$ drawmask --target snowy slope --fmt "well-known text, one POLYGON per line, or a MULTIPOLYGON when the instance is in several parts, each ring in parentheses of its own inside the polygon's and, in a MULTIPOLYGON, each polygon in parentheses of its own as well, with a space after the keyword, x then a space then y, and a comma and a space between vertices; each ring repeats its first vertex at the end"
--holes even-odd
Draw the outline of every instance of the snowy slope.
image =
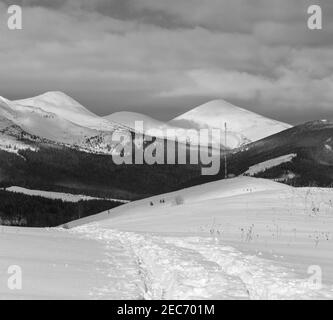
POLYGON ((144 124, 143 125, 144 132, 151 129, 158 129, 163 130, 169 127, 164 122, 153 119, 153 118, 143 114, 134 112, 127 112, 123 111, 125 112, 117 112, 104 117, 106 119, 112 122, 114 122, 122 124, 132 129, 136 128, 135 127, 135 123, 136 121, 140 121, 144 124))
POLYGON ((13 137, 6 135, 0 133, 0 150, 2 150, 11 153, 18 154, 18 151, 21 150, 27 150, 36 151, 39 149, 23 142, 19 141, 13 137))
POLYGON ((22 141, 19 141, 17 138, 23 134, 23 130, 14 123, 11 119, 15 119, 15 113, 9 105, 9 101, 1 97, 0 98, 0 150, 3 150, 7 152, 18 154, 18 150, 24 150, 29 149, 35 151, 38 149, 22 141))
POLYGON ((64 93, 60 92, 48 92, 36 97, 20 100, 13 101, 14 103, 20 105, 28 107, 32 107, 37 108, 56 115, 62 118, 72 122, 77 125, 91 129, 103 131, 111 131, 120 126, 96 115, 88 110, 72 98, 64 93))
MULTIPOLYGON (((57 92, 50 92, 34 98, 24 100, 12 101, 4 98, 0 98, 0 130, 14 125, 18 131, 25 132, 40 139, 45 139, 50 142, 60 143, 72 147, 79 148, 85 151, 97 153, 104 153, 108 154, 112 153, 116 144, 111 139, 114 132, 120 130, 129 130, 124 127, 97 116, 86 109, 77 102, 63 93, 57 92)), ((6 135, 10 135, 9 131, 6 135)))
MULTIPOLYGON (((172 192, 133 202, 112 210, 112 217, 119 216, 127 221, 127 216, 132 220, 132 215, 136 215, 141 218, 146 219, 146 215, 140 215, 140 210, 147 210, 147 214, 154 213, 160 209, 177 209, 178 205, 190 205, 198 203, 204 203, 208 204, 210 200, 221 199, 239 196, 239 195, 248 194, 252 195, 253 193, 271 191, 282 191, 289 192, 292 188, 284 184, 277 183, 270 180, 242 176, 237 178, 225 180, 221 180, 172 192)), ((109 212, 87 217, 67 224, 67 225, 71 227, 110 218, 109 212)), ((179 227, 182 228, 181 224, 179 227)))
MULTIPOLYGON (((191 136, 187 137, 188 133, 186 130, 212 129, 215 128, 221 129, 221 137, 213 136, 212 145, 220 144, 225 145, 224 136, 224 127, 227 122, 227 148, 233 149, 249 143, 266 137, 287 129, 291 127, 290 125, 270 119, 244 109, 235 106, 223 100, 214 100, 198 107, 168 122, 159 121, 143 114, 132 112, 118 112, 105 117, 105 119, 120 123, 133 129, 136 121, 143 121, 144 125, 143 131, 148 134, 162 138, 174 139, 175 137, 167 133, 167 130, 176 130, 176 137, 183 137, 187 141, 195 141, 191 136)), ((207 145, 211 141, 203 140, 202 143, 207 145)))
POLYGON ((265 117, 233 105, 223 100, 215 100, 197 107, 190 111, 177 117, 169 122, 170 125, 182 127, 193 127, 198 129, 203 128, 220 128, 224 131, 225 123, 227 123, 227 146, 231 148, 235 148, 248 143, 262 139, 266 137, 287 129, 291 127, 290 125, 274 120, 265 117))
POLYGON ((16 186, 12 186, 5 189, 9 192, 19 193, 32 196, 37 196, 49 199, 52 199, 61 200, 65 202, 74 202, 94 200, 105 200, 114 201, 122 203, 127 203, 130 201, 124 200, 115 199, 107 198, 100 198, 83 195, 79 195, 67 193, 54 192, 38 190, 34 190, 16 186))
POLYGON ((244 175, 253 176, 268 169, 273 168, 283 163, 289 162, 296 157, 297 157, 297 154, 289 154, 287 155, 286 155, 275 158, 262 162, 250 167, 244 174, 244 175))
POLYGON ((11 103, 8 99, 4 99, 6 98, 0 96, 0 117, 4 119, 8 119, 9 122, 15 115, 15 113, 12 107, 11 103))
MULTIPOLYGON (((125 205, 108 212, 76 222, 70 226, 91 221, 95 223, 82 226, 75 230, 80 233, 88 233, 92 237, 117 238, 131 246, 149 268, 155 268, 157 278, 159 267, 163 268, 163 263, 158 257, 163 254, 171 254, 170 260, 166 259, 165 272, 172 267, 172 261, 179 265, 182 261, 172 260, 175 256, 180 258, 182 249, 185 255, 187 249, 197 253, 214 263, 218 264, 227 275, 241 279, 250 293, 250 298, 309 298, 320 297, 333 298, 333 257, 329 254, 333 248, 333 206, 332 199, 333 193, 332 189, 306 188, 295 188, 262 179, 241 177, 201 186, 201 196, 198 187, 191 188, 125 205), (324 287, 319 290, 309 290, 308 267, 318 264, 322 267, 324 287), (113 229, 123 231, 118 234, 113 229)), ((178 289, 170 294, 179 294, 180 283, 172 278, 158 283, 163 289, 171 280, 178 289)), ((199 276, 190 272, 184 264, 184 269, 179 272, 190 273, 194 278, 199 276)), ((205 272, 210 272, 206 267, 205 272)))
MULTIPOLYGON (((133 131, 162 139, 167 139, 171 141, 178 139, 179 142, 184 143, 191 141, 193 142, 195 141, 192 135, 187 133, 185 128, 177 127, 161 121, 157 120, 153 118, 140 113, 130 112, 117 112, 105 117, 105 119, 118 123, 124 126, 132 129, 133 131), (139 126, 135 126, 135 122, 139 122, 139 126)), ((207 143, 205 140, 205 146, 207 143)))
POLYGON ((78 298, 107 299, 285 299, 333 299, 333 262, 332 251, 333 209, 331 189, 306 188, 298 189, 269 181, 247 177, 228 180, 158 196, 125 205, 89 218, 76 221, 65 226, 74 229, 32 230, 3 227, 0 236, 3 254, 0 260, 0 269, 12 264, 21 265, 25 273, 25 285, 22 291, 11 292, 0 286, 0 297, 71 297, 78 293, 78 298), (322 270, 322 282, 315 284, 309 271, 315 271, 322 270), (183 202, 176 199, 180 196, 183 202))
POLYGON ((83 142, 86 137, 97 135, 98 131, 86 128, 75 124, 61 117, 54 113, 49 112, 37 107, 25 106, 9 101, 4 104, 0 105, 0 109, 4 115, 7 112, 7 119, 27 132, 34 135, 53 141, 66 144, 79 144, 83 142), (10 112, 6 111, 10 109, 10 112))
POLYGON ((60 232, 55 230, 26 228, 19 228, 1 227, 0 239, 1 243, 0 271, 0 300, 7 299, 94 299, 98 298, 98 288, 103 288, 104 285, 110 281, 108 274, 108 264, 102 260, 105 259, 105 248, 98 240, 94 241, 80 238, 67 232, 60 232), (7 285, 7 281, 12 274, 7 273, 8 269, 11 265, 19 266, 22 271, 22 290, 10 290, 7 285))

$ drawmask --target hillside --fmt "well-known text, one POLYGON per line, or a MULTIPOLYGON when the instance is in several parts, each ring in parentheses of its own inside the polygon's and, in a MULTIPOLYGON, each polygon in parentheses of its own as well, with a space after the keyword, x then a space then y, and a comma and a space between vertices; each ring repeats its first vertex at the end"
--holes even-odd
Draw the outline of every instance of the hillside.
POLYGON ((224 133, 225 129, 225 122, 227 125, 227 146, 233 149, 249 143, 255 141, 259 140, 276 133, 287 129, 291 127, 290 125, 274 120, 265 117, 250 111, 235 106, 223 100, 215 100, 199 106, 175 118, 169 122, 169 124, 180 127, 201 129, 202 128, 220 128, 224 133))
POLYGON ((163 130, 168 128, 168 127, 164 122, 153 119, 153 118, 143 114, 134 112, 128 112, 124 111, 122 112, 117 112, 104 117, 106 120, 117 123, 121 124, 132 129, 133 131, 135 128, 135 122, 138 121, 143 122, 143 126, 144 132, 140 132, 142 133, 146 132, 148 130, 156 130, 154 129, 163 130))
POLYGON ((201 174, 200 167, 196 165, 116 165, 110 156, 84 152, 63 146, 40 143, 37 151, 25 150, 20 150, 18 155, 0 150, 0 186, 17 186, 40 190, 66 192, 94 196, 130 200, 137 199, 177 189, 185 182, 201 174))
MULTIPOLYGON (((252 166, 263 167, 252 176, 266 178, 282 182, 296 186, 306 186, 313 185, 325 187, 331 186, 333 179, 333 123, 323 120, 310 122, 297 126, 237 149, 230 151, 227 156, 228 168, 228 174, 232 176, 238 176, 247 173, 252 166)), ((190 186, 224 178, 224 167, 222 165, 220 175, 213 177, 203 176, 189 182, 186 186, 190 186)))
POLYGON ((106 120, 96 115, 87 109, 78 102, 69 96, 64 93, 60 92, 47 92, 47 93, 31 98, 20 100, 13 101, 14 104, 21 106, 27 107, 31 107, 35 109, 40 109, 48 113, 54 114, 79 126, 95 130, 104 131, 112 131, 120 125, 106 120))
MULTIPOLYGON (((211 143, 215 146, 222 144, 223 148, 233 149, 261 139, 291 127, 290 125, 274 120, 270 119, 249 111, 235 106, 223 100, 215 100, 195 108, 183 114, 168 122, 159 121, 143 114, 132 112, 117 112, 105 117, 107 119, 112 121, 134 129, 135 121, 143 121, 143 132, 160 138, 175 139, 184 136, 186 140, 187 130, 197 131, 201 129, 215 129, 217 128, 222 130, 222 135, 212 137, 212 141, 202 139, 201 144, 206 146, 211 143), (224 135, 225 129, 225 123, 227 123, 227 145, 225 145, 224 135), (168 134, 167 130, 175 130, 176 135, 172 135, 168 134)), ((194 142, 195 140, 189 136, 187 140, 194 142)))
POLYGON ((119 143, 111 139, 115 132, 126 132, 131 133, 127 128, 106 120, 92 113, 70 97, 60 92, 50 92, 37 97, 23 100, 13 101, 3 98, 0 99, 0 128, 1 140, 3 141, 16 139, 18 147, 22 145, 22 134, 25 139, 33 142, 40 141, 63 145, 88 152, 107 154, 112 154, 119 143), (11 128, 15 128, 16 133, 13 133, 11 128))
POLYGON ((152 299, 160 298, 164 299, 175 298, 195 299, 199 297, 226 299, 294 299, 298 297, 308 298, 331 299, 333 294, 332 256, 328 253, 332 250, 332 190, 315 188, 295 188, 262 179, 241 177, 207 184, 157 196, 125 205, 103 213, 66 224, 66 228, 74 227, 71 233, 91 239, 101 239, 107 243, 120 243, 131 250, 131 254, 140 261, 140 267, 149 277, 142 277, 147 287, 142 296, 152 299), (309 267, 314 265, 315 261, 319 262, 323 275, 321 287, 311 282, 309 267), (206 280, 199 283, 198 278, 206 280))

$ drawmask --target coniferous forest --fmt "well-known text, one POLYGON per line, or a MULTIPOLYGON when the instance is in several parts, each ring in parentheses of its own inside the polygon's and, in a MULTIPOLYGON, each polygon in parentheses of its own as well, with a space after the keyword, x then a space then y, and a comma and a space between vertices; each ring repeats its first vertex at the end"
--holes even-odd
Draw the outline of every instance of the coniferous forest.
POLYGON ((121 203, 107 200, 94 200, 74 202, 65 202, 61 200, 54 200, 36 196, 32 196, 0 190, 0 225, 30 227, 54 227, 64 223, 108 210, 121 205, 121 203))

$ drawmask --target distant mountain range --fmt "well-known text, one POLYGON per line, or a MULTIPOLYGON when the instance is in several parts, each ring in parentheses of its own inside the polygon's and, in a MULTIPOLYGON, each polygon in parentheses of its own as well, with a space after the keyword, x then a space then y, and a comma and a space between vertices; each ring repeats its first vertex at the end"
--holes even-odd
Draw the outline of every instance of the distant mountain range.
MULTIPOLYGON (((185 141, 189 140, 186 130, 191 129, 196 131, 204 128, 208 129, 219 128, 224 132, 227 123, 227 145, 222 141, 213 136, 213 145, 218 146, 222 145, 223 149, 233 149, 284 130, 292 126, 270 119, 232 105, 222 100, 215 100, 194 109, 168 122, 162 122, 142 114, 131 112, 118 112, 105 117, 98 116, 67 95, 61 92, 48 92, 36 97, 13 101, 0 97, 0 128, 2 135, 0 149, 10 141, 10 145, 14 144, 16 150, 28 147, 19 142, 13 143, 13 135, 9 134, 15 129, 15 136, 24 136, 28 140, 40 139, 71 146, 85 151, 106 154, 112 154, 116 146, 110 140, 113 132, 123 130, 144 134, 161 139, 173 139, 183 136, 185 141), (135 121, 142 121, 143 129, 136 130, 135 121), (174 129, 176 134, 171 135, 168 129, 174 129), (5 132, 8 137, 4 137, 5 132)), ((209 140, 200 142, 206 146, 210 144, 209 140)))
MULTIPOLYGON (((135 131, 135 121, 142 121, 143 125, 142 130, 136 130, 137 133, 145 134, 162 139, 174 139, 186 135, 186 129, 198 130, 204 128, 221 128, 224 132, 224 124, 227 123, 227 146, 222 144, 224 148, 233 149, 289 128, 290 125, 266 118, 249 111, 234 106, 222 100, 213 101, 198 107, 168 122, 159 121, 139 113, 129 112, 118 112, 105 117, 98 116, 67 95, 61 92, 49 92, 33 98, 13 101, 0 97, 0 129, 3 133, 0 146, 7 143, 3 135, 5 129, 9 137, 9 131, 15 127, 17 135, 33 136, 69 146, 73 146, 89 152, 112 154, 115 147, 110 141, 112 133, 117 130, 135 131), (166 129, 175 129, 176 135, 171 136, 166 129)), ((21 143, 16 143, 16 149, 25 148, 21 143)), ((7 138, 13 143, 12 137, 7 138)), ((213 136, 213 143, 217 140, 213 136)), ((206 141, 207 146, 210 141, 206 141)))
MULTIPOLYGON (((232 176, 247 175, 264 178, 286 183, 295 186, 316 186, 329 187, 333 185, 333 123, 326 120, 318 120, 299 125, 239 148, 230 151, 227 156, 228 174, 232 176)), ((223 166, 218 177, 202 176, 188 182, 189 186, 195 185, 223 178, 225 174, 223 166)))
POLYGON ((222 141, 222 145, 230 150, 264 138, 287 129, 291 127, 291 125, 267 118, 257 114, 233 105, 223 100, 215 100, 199 106, 167 122, 162 122, 142 114, 131 112, 116 112, 104 118, 131 128, 134 130, 135 121, 144 121, 144 132, 148 131, 153 135, 163 138, 171 138, 167 133, 168 129, 176 130, 178 136, 184 133, 186 129, 198 130, 203 129, 221 129, 224 134, 226 123, 227 127, 227 145, 224 145, 224 135, 222 141), (161 135, 158 131, 163 131, 161 135))
MULTIPOLYGON (((227 155, 228 176, 249 175, 266 178, 300 186, 315 184, 322 186, 331 185, 333 180, 333 124, 327 121, 316 121, 294 127, 259 115, 232 105, 222 100, 215 100, 194 109, 167 122, 162 122, 141 114, 129 112, 118 112, 106 117, 97 116, 70 97, 60 92, 49 92, 34 98, 12 101, 0 97, 0 186, 18 186, 35 189, 66 192, 133 200, 190 186, 224 178, 224 155, 227 155), (114 132, 128 131, 133 136, 145 134, 149 131, 154 144, 173 138, 167 135, 167 129, 175 129, 178 137, 188 129, 197 130, 204 128, 220 128, 224 131, 224 123, 227 123, 227 146, 222 145, 222 151, 214 156, 220 157, 221 165, 220 173, 215 176, 201 176, 201 165, 180 164, 160 165, 117 165, 113 163, 111 155, 118 151, 118 146, 111 138, 114 132), (144 125, 142 132, 135 132, 135 121, 143 121, 144 125)), ((145 143, 137 148, 147 148, 145 143)))
MULTIPOLYGON (((4 98, 0 97, 0 128, 2 135, 0 147, 3 149, 6 142, 5 135, 10 139, 14 137, 11 133, 15 127, 15 137, 20 136, 24 136, 27 141, 44 140, 69 146, 92 152, 97 152, 110 154, 115 146, 108 144, 112 133, 116 130, 129 130, 124 126, 114 123, 96 115, 89 111, 73 99, 61 92, 49 92, 40 96, 23 100, 11 101, 4 98), (94 145, 90 141, 95 141, 94 145)), ((22 141, 14 147, 21 149, 22 141)))

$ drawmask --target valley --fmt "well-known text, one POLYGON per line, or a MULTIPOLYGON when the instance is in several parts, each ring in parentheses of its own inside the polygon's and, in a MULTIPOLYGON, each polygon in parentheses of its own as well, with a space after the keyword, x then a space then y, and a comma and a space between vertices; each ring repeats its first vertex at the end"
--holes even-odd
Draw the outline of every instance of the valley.
POLYGON ((0 259, 0 268, 4 268, 13 262, 12 251, 16 262, 27 272, 23 291, 14 292, 0 287, 0 298, 47 298, 144 299, 293 299, 301 298, 322 299, 333 299, 332 246, 332 184, 333 174, 332 149, 333 124, 328 121, 315 121, 292 127, 245 111, 222 101, 214 101, 165 124, 146 117, 147 127, 138 132, 132 128, 133 115, 129 114, 103 118, 96 116, 63 93, 49 93, 35 98, 12 102, 4 99, 0 100, 0 220, 2 224, 0 238, 4 254, 0 259), (116 164, 112 155, 134 161, 135 153, 160 148, 166 157, 169 136, 164 134, 171 128, 181 128, 180 134, 190 127, 195 131, 204 128, 212 130, 218 125, 215 118, 228 122, 227 145, 207 145, 206 140, 196 144, 188 141, 180 146, 186 161, 172 164, 128 163, 116 164), (202 175, 205 163, 190 164, 192 150, 203 148, 221 165, 217 175, 202 175), (129 139, 113 143, 112 134, 128 135, 129 139), (229 176, 225 180, 225 159, 229 176), (147 137, 149 130, 159 134, 147 137), (37 274, 32 271, 36 268, 41 271, 37 274), (52 255, 47 253, 52 248, 52 255))
POLYGON ((333 125, 327 121, 316 121, 293 127, 249 112, 220 100, 205 104, 165 124, 136 114, 122 113, 103 118, 96 115, 65 94, 58 92, 51 92, 34 98, 15 101, 0 98, 0 187, 18 187, 49 192, 59 192, 103 198, 133 201, 225 178, 224 163, 226 155, 228 175, 232 177, 248 174, 301 187, 313 186, 330 187, 333 176, 332 145, 333 125), (197 147, 195 143, 178 144, 161 134, 183 123, 183 134, 193 119, 191 131, 210 126, 212 131, 218 124, 216 118, 221 119, 221 127, 226 120, 230 130, 226 141, 231 141, 232 130, 247 133, 247 140, 237 144, 236 148, 221 146, 217 149, 208 147, 202 139, 197 147), (211 166, 199 160, 190 165, 194 151, 202 148, 208 153, 211 166), (140 132, 135 132, 135 118, 146 121, 147 128, 140 132), (213 164, 217 164, 215 175, 203 175, 213 164), (121 136, 128 136, 128 140, 115 142, 112 138, 113 134, 121 136), (148 130, 160 132, 159 137, 145 136, 148 130), (154 161, 145 161, 144 153, 148 151, 154 161), (179 158, 181 152, 186 157, 178 163, 175 159, 179 158), (170 154, 174 155, 174 159, 168 164, 163 164, 170 160, 170 154), (294 156, 287 161, 282 160, 290 154, 294 156), (114 155, 120 158, 120 164, 114 161, 114 155), (138 159, 137 154, 142 154, 141 161, 135 164, 138 159), (157 155, 157 150, 161 151, 162 157, 157 155))

